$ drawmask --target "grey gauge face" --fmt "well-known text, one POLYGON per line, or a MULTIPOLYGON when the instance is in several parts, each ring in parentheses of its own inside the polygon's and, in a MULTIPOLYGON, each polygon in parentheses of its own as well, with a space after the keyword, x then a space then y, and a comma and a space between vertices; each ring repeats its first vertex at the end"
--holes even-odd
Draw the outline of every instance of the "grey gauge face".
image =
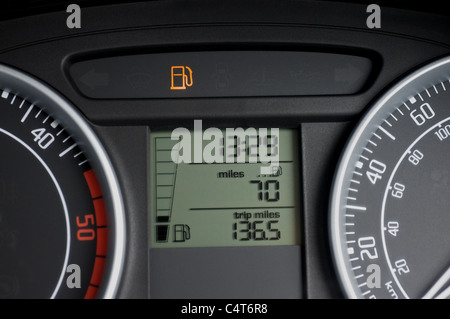
POLYGON ((124 215, 120 190, 113 170, 106 153, 91 128, 73 106, 44 84, 25 74, 9 67, 0 64, 0 289, 0 298, 75 298, 114 297, 121 272, 124 249, 124 215))
POLYGON ((342 156, 335 178, 330 206, 330 238, 338 275, 348 298, 446 298, 450 296, 450 121, 450 56, 430 63, 406 77, 381 97, 362 120, 354 132, 342 156))

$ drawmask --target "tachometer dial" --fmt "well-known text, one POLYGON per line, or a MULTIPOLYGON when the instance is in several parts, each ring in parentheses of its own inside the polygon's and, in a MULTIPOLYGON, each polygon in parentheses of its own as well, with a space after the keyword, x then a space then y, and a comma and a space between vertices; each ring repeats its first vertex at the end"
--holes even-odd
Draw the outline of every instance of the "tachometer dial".
POLYGON ((450 151, 450 56, 430 63, 406 77, 381 97, 359 124, 352 136, 340 161, 332 192, 330 228, 333 252, 338 274, 347 296, 353 298, 446 298, 450 296, 450 238, 448 231, 450 227, 450 163, 448 159, 450 151))
POLYGON ((0 66, 0 298, 78 298, 113 297, 116 291, 123 255, 124 232, 123 210, 119 188, 109 160, 94 133, 72 106, 51 89, 25 74, 5 66, 0 66))

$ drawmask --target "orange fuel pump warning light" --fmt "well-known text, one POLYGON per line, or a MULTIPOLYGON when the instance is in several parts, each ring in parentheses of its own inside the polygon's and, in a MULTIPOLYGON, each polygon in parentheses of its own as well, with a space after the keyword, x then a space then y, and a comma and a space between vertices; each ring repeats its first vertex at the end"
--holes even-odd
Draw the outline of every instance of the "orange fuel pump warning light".
POLYGON ((170 89, 173 90, 186 90, 187 87, 191 87, 193 84, 193 74, 192 69, 187 66, 172 66, 171 69, 171 85, 170 89))

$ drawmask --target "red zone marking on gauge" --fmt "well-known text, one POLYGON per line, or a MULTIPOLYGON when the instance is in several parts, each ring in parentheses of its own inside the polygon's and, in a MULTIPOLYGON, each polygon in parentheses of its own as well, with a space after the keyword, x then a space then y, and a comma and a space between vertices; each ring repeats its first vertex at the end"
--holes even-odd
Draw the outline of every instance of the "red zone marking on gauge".
POLYGON ((90 283, 84 298, 87 299, 95 299, 101 280, 103 274, 107 249, 107 230, 106 213, 101 190, 97 179, 93 170, 91 169, 84 173, 84 176, 88 185, 93 201, 96 219, 97 233, 97 239, 96 256, 90 283))

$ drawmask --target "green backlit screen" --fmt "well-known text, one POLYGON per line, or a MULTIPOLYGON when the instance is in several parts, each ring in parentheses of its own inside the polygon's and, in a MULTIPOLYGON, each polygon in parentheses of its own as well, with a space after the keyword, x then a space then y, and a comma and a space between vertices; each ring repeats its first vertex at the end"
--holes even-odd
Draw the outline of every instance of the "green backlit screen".
POLYGON ((258 130, 253 134, 237 136, 222 130, 223 136, 217 135, 208 139, 195 135, 193 129, 173 140, 171 138, 172 131, 151 132, 151 169, 150 173, 151 185, 151 228, 150 235, 152 248, 215 247, 287 245, 300 245, 300 192, 299 187, 298 138, 296 130, 280 129, 278 134, 272 136, 269 128, 267 134, 263 134, 258 130), (278 161, 270 167, 270 172, 261 170, 261 167, 269 167, 267 160, 261 160, 260 155, 261 150, 272 156, 277 155, 278 161), (203 152, 224 160, 211 161, 198 153, 203 152), (192 159, 176 163, 180 156, 192 159))

